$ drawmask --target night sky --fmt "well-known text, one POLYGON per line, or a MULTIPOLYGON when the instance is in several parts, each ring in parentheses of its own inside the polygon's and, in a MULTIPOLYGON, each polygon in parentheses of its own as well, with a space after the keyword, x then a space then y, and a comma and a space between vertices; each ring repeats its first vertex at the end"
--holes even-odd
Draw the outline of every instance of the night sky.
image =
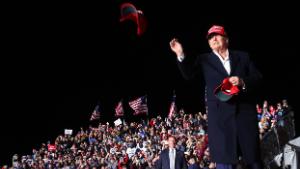
MULTIPOLYGON (((8 48, 7 61, 1 63, 6 67, 2 72, 3 78, 1 116, 1 143, 2 147, 0 164, 10 162, 11 157, 14 153, 23 154, 30 154, 31 148, 39 148, 42 142, 52 141, 67 128, 78 130, 89 125, 89 117, 96 104, 100 102, 102 117, 101 121, 113 121, 112 113, 116 104, 120 99, 129 100, 147 94, 149 103, 149 110, 155 114, 167 113, 173 90, 176 90, 178 105, 192 113, 204 110, 201 92, 201 80, 185 81, 181 76, 177 67, 175 56, 169 48, 169 41, 176 36, 181 42, 189 55, 194 56, 203 52, 210 52, 205 36, 207 31, 212 24, 219 24, 224 25, 230 39, 230 49, 244 50, 249 52, 252 59, 264 77, 264 83, 257 98, 259 104, 265 99, 274 104, 286 98, 296 112, 296 118, 299 123, 297 98, 299 82, 296 81, 299 64, 296 60, 299 42, 299 34, 296 25, 296 14, 292 4, 273 4, 273 7, 265 6, 258 3, 241 3, 234 6, 217 3, 213 3, 177 1, 165 1, 168 7, 153 1, 138 0, 134 1, 117 1, 105 0, 100 4, 82 4, 78 3, 62 4, 12 4, 8 13, 9 18, 7 26, 10 38, 7 42, 8 48), (120 12, 119 7, 122 2, 132 2, 143 11, 148 21, 147 31, 143 36, 137 37, 132 23, 119 23, 120 12)), ((127 108, 127 119, 130 119, 130 112, 127 108)))

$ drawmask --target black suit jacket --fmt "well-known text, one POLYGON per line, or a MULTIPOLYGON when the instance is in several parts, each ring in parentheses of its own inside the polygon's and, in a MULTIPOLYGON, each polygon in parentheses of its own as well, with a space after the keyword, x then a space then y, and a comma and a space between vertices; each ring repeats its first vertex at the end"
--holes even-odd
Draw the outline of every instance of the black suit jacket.
MULTIPOLYGON (((170 164, 169 153, 169 149, 166 149, 161 152, 159 159, 156 163, 156 169, 170 169, 170 164)), ((182 151, 176 150, 175 165, 175 169, 187 169, 187 164, 186 160, 182 151)))
POLYGON ((205 97, 208 115, 208 130, 209 144, 212 160, 219 163, 236 163, 238 160, 238 149, 242 151, 243 159, 248 163, 259 161, 259 148, 258 123, 254 103, 258 100, 255 92, 262 77, 261 73, 257 70, 246 52, 238 51, 229 51, 229 55, 231 71, 230 75, 226 71, 218 57, 213 52, 204 54, 197 57, 196 60, 191 60, 188 56, 181 62, 178 61, 178 65, 183 75, 186 79, 190 79, 196 74, 201 74, 205 82, 205 97), (214 92, 215 88, 222 83, 223 79, 229 76, 237 76, 243 79, 246 85, 246 89, 241 91, 238 96, 235 96, 226 102, 222 102, 215 97, 214 92))

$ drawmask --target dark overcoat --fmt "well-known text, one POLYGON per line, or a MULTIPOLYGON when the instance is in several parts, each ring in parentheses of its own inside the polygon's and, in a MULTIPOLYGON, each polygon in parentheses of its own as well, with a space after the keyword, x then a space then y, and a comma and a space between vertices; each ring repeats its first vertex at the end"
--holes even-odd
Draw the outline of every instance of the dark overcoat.
POLYGON ((241 152, 241 154, 246 163, 251 163, 256 162, 260 159, 259 145, 258 122, 255 107, 255 103, 257 103, 257 97, 255 92, 262 77, 261 73, 256 69, 253 63, 250 59, 248 53, 240 51, 233 51, 229 50, 229 55, 231 70, 230 75, 226 71, 219 58, 213 52, 200 55, 194 61, 187 56, 182 62, 178 62, 179 67, 184 77, 188 79, 192 78, 198 71, 202 75, 205 82, 205 97, 208 115, 208 133, 210 152, 213 161, 219 163, 237 163, 239 154, 238 152, 241 152), (241 89, 240 93, 232 98, 228 102, 223 102, 217 99, 214 93, 215 88, 221 84, 224 78, 229 77, 229 76, 237 76, 243 79, 245 83, 245 89, 241 89))

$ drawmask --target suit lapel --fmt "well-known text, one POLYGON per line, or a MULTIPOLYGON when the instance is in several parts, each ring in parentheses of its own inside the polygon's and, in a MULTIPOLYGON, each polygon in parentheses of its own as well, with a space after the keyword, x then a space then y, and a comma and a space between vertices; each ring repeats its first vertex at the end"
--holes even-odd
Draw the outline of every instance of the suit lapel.
POLYGON ((178 157, 178 151, 176 149, 176 151, 175 155, 176 153, 175 158, 175 169, 177 169, 178 163, 179 162, 178 157))
POLYGON ((211 52, 208 58, 208 63, 216 70, 222 74, 226 76, 228 76, 228 74, 220 60, 219 57, 212 52, 211 52))
POLYGON ((230 76, 231 74, 231 76, 236 75, 233 73, 235 73, 239 60, 239 59, 233 52, 229 51, 230 64, 231 70, 230 76))
POLYGON ((169 152, 169 148, 166 154, 167 158, 167 165, 170 169, 170 161, 169 152))

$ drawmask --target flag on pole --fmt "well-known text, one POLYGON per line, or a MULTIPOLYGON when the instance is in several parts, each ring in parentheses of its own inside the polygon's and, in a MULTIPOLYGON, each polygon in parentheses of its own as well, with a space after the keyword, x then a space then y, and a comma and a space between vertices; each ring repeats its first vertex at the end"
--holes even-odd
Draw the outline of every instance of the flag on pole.
POLYGON ((140 97, 134 100, 129 102, 129 106, 135 111, 133 115, 146 114, 148 115, 147 97, 148 96, 143 96, 141 97, 140 97))
POLYGON ((124 116, 124 112, 122 100, 120 101, 119 101, 115 109, 115 117, 119 117, 124 116))
POLYGON ((174 90, 171 102, 169 111, 168 118, 171 119, 174 114, 175 114, 177 110, 176 103, 176 95, 174 90))
POLYGON ((100 104, 96 105, 95 109, 94 109, 90 118, 90 122, 91 121, 95 120, 100 119, 100 106, 99 105, 100 104))

